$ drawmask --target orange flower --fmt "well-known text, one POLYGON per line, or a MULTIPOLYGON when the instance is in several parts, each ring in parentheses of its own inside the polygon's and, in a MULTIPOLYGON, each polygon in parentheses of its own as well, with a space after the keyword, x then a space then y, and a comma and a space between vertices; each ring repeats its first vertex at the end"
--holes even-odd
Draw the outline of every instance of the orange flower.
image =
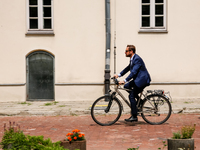
POLYGON ((69 137, 67 137, 68 139, 68 141, 73 142, 71 141, 76 141, 79 137, 80 139, 80 140, 85 138, 82 136, 85 136, 85 134, 78 133, 81 131, 77 129, 73 129, 75 130, 72 130, 72 133, 68 133, 65 135, 69 137))
POLYGON ((72 140, 71 137, 68 137, 68 140, 71 141, 72 140))
POLYGON ((69 133, 65 136, 70 136, 72 134, 70 133, 69 133))
POLYGON ((71 132, 73 132, 77 133, 81 131, 77 129, 76 129, 71 132))
POLYGON ((80 133, 79 135, 80 139, 82 136, 80 133))

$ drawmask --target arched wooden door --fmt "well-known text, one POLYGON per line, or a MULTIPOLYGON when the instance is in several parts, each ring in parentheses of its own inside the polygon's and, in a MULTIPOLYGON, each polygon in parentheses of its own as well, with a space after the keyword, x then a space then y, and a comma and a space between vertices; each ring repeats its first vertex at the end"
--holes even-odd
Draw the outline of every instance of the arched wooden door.
POLYGON ((32 53, 27 56, 27 100, 32 101, 43 101, 47 100, 50 101, 54 100, 54 56, 47 52, 41 51, 37 51, 32 53))

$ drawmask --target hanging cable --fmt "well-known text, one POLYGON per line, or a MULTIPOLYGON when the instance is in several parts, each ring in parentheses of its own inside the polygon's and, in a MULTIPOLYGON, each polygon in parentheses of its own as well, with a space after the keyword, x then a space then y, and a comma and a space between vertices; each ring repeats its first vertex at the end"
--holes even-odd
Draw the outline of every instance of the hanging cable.
POLYGON ((114 13, 114 74, 116 74, 116 0, 115 0, 114 13))

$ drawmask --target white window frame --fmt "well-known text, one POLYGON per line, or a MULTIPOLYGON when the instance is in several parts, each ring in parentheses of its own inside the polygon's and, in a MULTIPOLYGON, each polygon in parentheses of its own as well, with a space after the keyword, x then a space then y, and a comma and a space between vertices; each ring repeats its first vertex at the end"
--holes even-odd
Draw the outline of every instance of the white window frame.
MULTIPOLYGON (((38 0, 38 6, 37 4, 38 10, 38 29, 30 29, 30 20, 29 9, 30 5, 29 4, 29 0, 26 0, 27 8, 26 10, 27 14, 26 12, 27 16, 27 33, 25 34, 53 34, 54 36, 53 27, 53 0, 51 0, 51 13, 51 17, 43 17, 43 0, 38 0), (43 26, 43 22, 44 24, 43 19, 45 18, 51 18, 51 29, 44 29, 43 26)), ((47 7, 50 6, 50 5, 46 5, 47 7)))
POLYGON ((165 14, 161 15, 155 15, 155 0, 150 0, 150 27, 142 27, 142 0, 140 0, 140 28, 139 32, 168 32, 167 29, 167 22, 166 24, 167 18, 167 0, 163 0, 163 8, 164 6, 163 10, 164 8, 163 13, 165 14), (163 16, 163 27, 156 27, 155 24, 155 20, 156 16, 163 16))

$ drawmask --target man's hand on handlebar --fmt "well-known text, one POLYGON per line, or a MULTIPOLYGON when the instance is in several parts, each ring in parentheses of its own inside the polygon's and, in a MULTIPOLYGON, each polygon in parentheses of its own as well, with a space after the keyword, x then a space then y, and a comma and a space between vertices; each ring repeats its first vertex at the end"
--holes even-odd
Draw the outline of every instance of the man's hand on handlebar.
POLYGON ((115 80, 116 79, 119 77, 116 73, 114 76, 115 80))
POLYGON ((119 81, 119 85, 121 85, 125 84, 125 81, 119 81))
POLYGON ((125 81, 118 81, 117 79, 119 76, 115 74, 111 79, 114 79, 115 84, 120 85, 126 84, 125 83, 125 81))
MULTIPOLYGON (((120 86, 121 85, 125 84, 125 81, 119 81, 117 82, 120 86)), ((117 79, 119 77, 116 73, 113 77, 113 78, 117 79)))

